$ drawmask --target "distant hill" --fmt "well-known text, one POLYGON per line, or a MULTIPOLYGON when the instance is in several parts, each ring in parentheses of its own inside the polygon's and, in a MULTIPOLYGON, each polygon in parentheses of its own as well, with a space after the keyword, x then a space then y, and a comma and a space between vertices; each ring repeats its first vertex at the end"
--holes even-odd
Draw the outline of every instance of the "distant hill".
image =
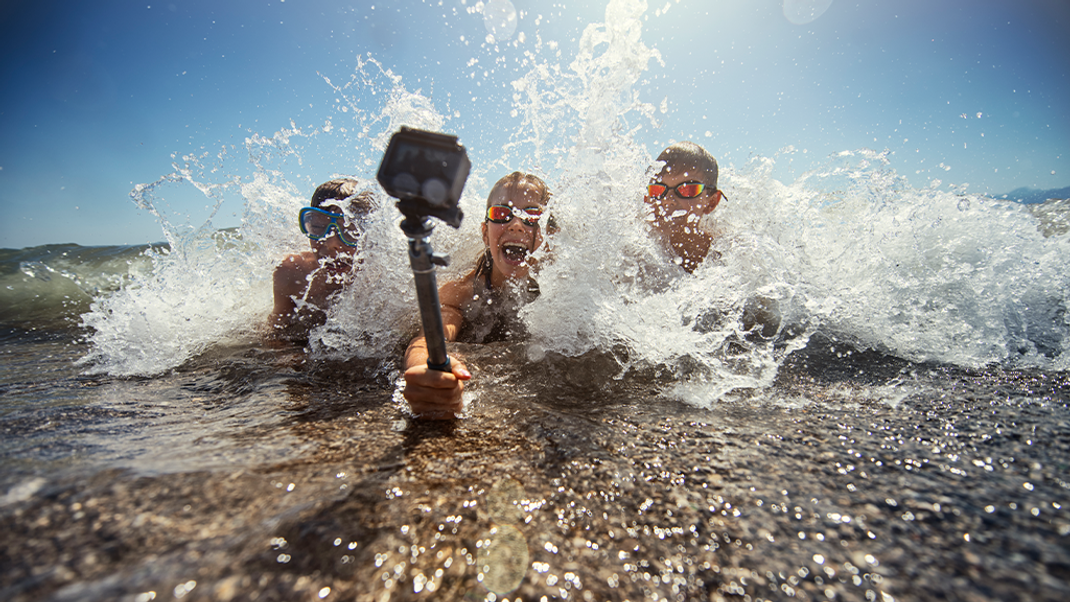
POLYGON ((1046 237, 1062 235, 1070 231, 1070 199, 1053 199, 1044 203, 1038 204, 1030 204, 1026 207, 1038 220, 1038 230, 1046 237))
POLYGON ((1014 190, 1004 195, 994 195, 995 198, 1011 200, 1026 204, 1036 204, 1043 203, 1051 199, 1070 199, 1070 187, 1066 187, 1058 189, 1039 190, 1023 187, 1014 190))

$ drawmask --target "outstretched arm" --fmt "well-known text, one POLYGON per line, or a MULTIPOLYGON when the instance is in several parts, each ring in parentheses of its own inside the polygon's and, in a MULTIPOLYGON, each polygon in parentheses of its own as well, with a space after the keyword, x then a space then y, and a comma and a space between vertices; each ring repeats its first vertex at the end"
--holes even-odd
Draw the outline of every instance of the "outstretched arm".
MULTIPOLYGON (((422 417, 435 418, 452 418, 463 409, 462 395, 465 382, 472 377, 462 362, 451 356, 451 372, 446 372, 430 369, 427 364, 428 356, 426 338, 422 334, 412 340, 406 352, 404 365, 406 385, 403 394, 415 414, 422 417)), ((466 280, 443 285, 440 289, 440 298, 445 337, 447 341, 456 341, 463 319, 460 307, 466 288, 471 298, 471 286, 465 286, 466 280)))

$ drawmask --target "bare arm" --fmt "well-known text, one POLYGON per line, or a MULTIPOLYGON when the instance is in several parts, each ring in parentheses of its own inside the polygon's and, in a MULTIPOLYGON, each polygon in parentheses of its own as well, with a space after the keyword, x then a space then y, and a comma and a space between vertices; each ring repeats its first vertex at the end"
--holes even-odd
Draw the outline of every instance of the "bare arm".
MULTIPOLYGON (((451 357, 451 373, 430 369, 427 364, 428 356, 426 338, 422 334, 413 339, 405 353, 405 375, 406 384, 403 394, 415 414, 433 418, 452 418, 463 409, 462 396, 465 381, 470 379, 471 375, 463 363, 455 357, 451 357)), ((459 281, 448 283, 442 286, 439 292, 446 341, 456 340, 463 321, 462 307, 464 302, 471 300, 472 292, 471 278, 465 278, 459 281)))
POLYGON ((302 293, 307 283, 299 267, 299 263, 294 256, 288 256, 281 264, 277 266, 273 274, 273 296, 274 302, 273 309, 269 318, 269 325, 276 331, 284 331, 289 329, 293 324, 296 308, 293 298, 302 293))
POLYGON ((268 320, 268 324, 274 337, 283 339, 294 338, 306 334, 309 320, 308 311, 302 311, 294 300, 308 297, 309 287, 309 275, 316 270, 317 264, 315 257, 308 254, 295 254, 287 257, 277 266, 273 274, 273 309, 268 320))

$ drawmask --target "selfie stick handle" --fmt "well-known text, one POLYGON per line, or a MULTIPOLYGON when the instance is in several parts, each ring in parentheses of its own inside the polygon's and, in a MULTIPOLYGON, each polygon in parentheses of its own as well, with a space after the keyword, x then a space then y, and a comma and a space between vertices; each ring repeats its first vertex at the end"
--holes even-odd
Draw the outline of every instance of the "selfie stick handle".
POLYGON ((436 278, 435 265, 448 266, 448 257, 433 254, 429 239, 433 227, 428 220, 417 221, 407 217, 400 226, 407 235, 409 243, 409 258, 414 277, 417 297, 428 354, 428 368, 445 372, 451 371, 451 362, 447 353, 436 278))

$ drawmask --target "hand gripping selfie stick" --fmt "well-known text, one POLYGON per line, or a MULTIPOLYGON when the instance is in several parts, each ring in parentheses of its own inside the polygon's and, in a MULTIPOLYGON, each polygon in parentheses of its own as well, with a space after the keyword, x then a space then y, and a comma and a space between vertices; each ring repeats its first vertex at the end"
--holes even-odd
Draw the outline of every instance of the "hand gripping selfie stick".
POLYGON ((410 262, 414 277, 422 324, 427 347, 429 368, 446 372, 451 370, 445 339, 434 265, 448 266, 448 257, 434 254, 429 239, 434 227, 429 217, 437 217, 455 228, 460 226, 463 215, 458 204, 471 165, 464 148, 455 136, 403 127, 390 140, 376 177, 387 193, 398 199, 397 206, 404 216, 400 226, 408 238, 410 262))

